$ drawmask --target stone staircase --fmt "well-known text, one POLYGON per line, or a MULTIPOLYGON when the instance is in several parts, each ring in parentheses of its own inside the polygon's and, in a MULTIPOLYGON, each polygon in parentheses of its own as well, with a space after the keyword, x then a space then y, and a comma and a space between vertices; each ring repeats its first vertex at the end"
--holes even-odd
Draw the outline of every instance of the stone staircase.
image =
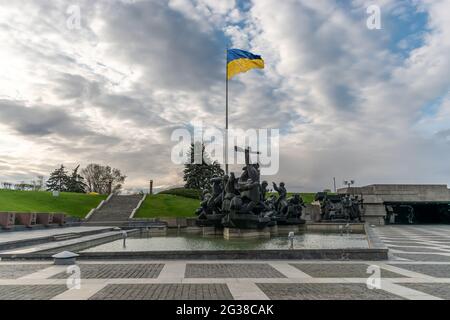
POLYGON ((138 205, 143 196, 139 195, 113 195, 109 200, 102 205, 100 209, 96 210, 87 220, 89 222, 104 222, 127 221, 129 218, 132 212, 138 205))

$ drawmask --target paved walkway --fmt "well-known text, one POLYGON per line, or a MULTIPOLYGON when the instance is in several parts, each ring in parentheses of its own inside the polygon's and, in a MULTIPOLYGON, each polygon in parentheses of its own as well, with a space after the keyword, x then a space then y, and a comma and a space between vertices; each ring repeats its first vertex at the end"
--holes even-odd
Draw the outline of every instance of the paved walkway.
POLYGON ((76 227, 63 227, 40 229, 36 230, 22 231, 10 231, 0 232, 0 245, 11 242, 19 241, 30 240, 38 238, 48 237, 58 235, 72 233, 79 233, 98 230, 103 230, 110 229, 110 227, 90 227, 78 226, 76 227))
MULTIPOLYGON (((256 299, 260 300, 277 299, 450 299, 450 226, 388 226, 375 228, 381 239, 392 251, 390 261, 285 261, 197 261, 80 261, 77 269, 53 265, 47 262, 0 262, 0 299, 133 299, 256 299), (381 279, 379 288, 369 289, 367 285, 368 279, 374 270, 380 272, 381 279), (80 289, 67 289, 74 285, 77 272, 81 274, 80 289)), ((369 284, 377 286, 377 278, 369 278, 369 284)))
POLYGON ((52 253, 56 253, 60 252, 64 250, 71 250, 69 248, 80 244, 80 246, 89 241, 98 241, 102 240, 106 241, 110 241, 114 239, 118 239, 117 237, 122 235, 122 231, 110 231, 97 234, 89 235, 73 239, 65 240, 50 242, 22 247, 12 249, 8 250, 1 250, 0 254, 14 254, 39 253, 43 252, 52 253))

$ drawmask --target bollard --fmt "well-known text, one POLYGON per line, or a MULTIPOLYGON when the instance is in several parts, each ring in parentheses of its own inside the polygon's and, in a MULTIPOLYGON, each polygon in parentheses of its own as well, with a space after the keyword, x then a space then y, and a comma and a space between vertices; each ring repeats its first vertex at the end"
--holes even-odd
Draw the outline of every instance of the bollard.
POLYGON ((290 241, 290 249, 294 249, 294 243, 293 245, 295 235, 294 232, 291 231, 290 233, 289 231, 288 238, 290 241))
POLYGON ((127 232, 125 231, 122 232, 123 244, 123 248, 126 248, 126 246, 127 232))
POLYGON ((52 256, 54 259, 54 264, 57 265, 72 265, 76 263, 76 257, 80 256, 79 255, 75 253, 68 251, 64 251, 62 252, 61 252, 52 256))

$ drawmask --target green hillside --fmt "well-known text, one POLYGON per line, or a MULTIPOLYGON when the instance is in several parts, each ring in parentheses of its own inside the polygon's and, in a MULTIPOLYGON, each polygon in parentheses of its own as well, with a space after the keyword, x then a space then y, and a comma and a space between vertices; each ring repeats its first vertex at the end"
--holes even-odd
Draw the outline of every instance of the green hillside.
MULTIPOLYGON (((145 218, 168 217, 195 217, 195 211, 200 205, 200 200, 172 194, 159 193, 159 194, 148 196, 136 214, 134 218, 145 218)), ((305 203, 311 203, 314 199, 315 193, 300 193, 305 203)), ((287 195, 291 197, 291 194, 287 195)))
MULTIPOLYGON (((31 212, 64 212, 72 216, 83 218, 91 209, 96 207, 102 200, 106 199, 106 195, 93 195, 73 193, 61 193, 59 197, 53 197, 51 192, 14 191, 12 190, 0 190, 0 212, 10 211, 31 212)), ((137 218, 174 217, 195 217, 195 211, 200 205, 200 200, 172 194, 160 194, 148 196, 135 216, 137 218)), ((315 193, 300 193, 305 203, 312 203, 315 193)))
POLYGON ((168 194, 157 194, 155 195, 147 196, 146 199, 136 214, 134 218, 145 218, 168 217, 195 217, 195 211, 200 205, 200 200, 174 195, 168 194))
POLYGON ((31 212, 64 212, 70 215, 82 218, 93 208, 95 208, 102 200, 106 199, 107 195, 94 195, 74 193, 61 193, 59 197, 53 197, 51 192, 18 191, 10 190, 0 190, 0 212, 10 211, 31 212))

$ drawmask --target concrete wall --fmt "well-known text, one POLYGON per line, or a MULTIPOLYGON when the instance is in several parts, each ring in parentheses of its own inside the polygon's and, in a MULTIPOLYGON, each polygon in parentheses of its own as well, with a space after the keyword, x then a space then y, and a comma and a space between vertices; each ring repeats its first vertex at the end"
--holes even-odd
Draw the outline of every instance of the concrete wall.
POLYGON ((308 221, 319 221, 320 219, 321 212, 320 205, 319 203, 315 203, 311 204, 307 204, 304 206, 306 206, 303 210, 302 218, 308 221))
POLYGON ((386 215, 386 211, 385 206, 384 204, 368 204, 364 203, 364 219, 367 223, 377 225, 382 225, 386 224, 384 219, 386 215))
POLYGON ((370 203, 397 202, 406 202, 411 201, 415 202, 422 201, 427 202, 450 201, 450 191, 447 187, 447 185, 414 185, 380 184, 371 185, 362 187, 355 187, 338 189, 338 193, 362 194, 364 198, 364 202, 370 203))
POLYGON ((364 217, 366 221, 372 224, 384 224, 384 218, 386 215, 385 203, 390 202, 450 202, 450 191, 446 185, 438 185, 390 184, 375 184, 362 187, 355 187, 338 189, 338 193, 343 194, 349 194, 362 195, 364 202, 364 209, 365 207, 364 217))

